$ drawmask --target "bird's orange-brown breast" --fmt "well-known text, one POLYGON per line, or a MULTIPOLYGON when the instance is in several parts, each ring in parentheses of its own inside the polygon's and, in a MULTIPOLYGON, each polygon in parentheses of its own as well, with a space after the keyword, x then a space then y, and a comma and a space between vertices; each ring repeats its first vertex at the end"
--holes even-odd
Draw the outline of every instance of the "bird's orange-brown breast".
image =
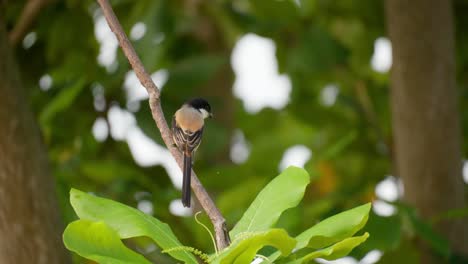
POLYGON ((189 108, 187 107, 182 107, 182 108, 178 110, 175 114, 175 118, 178 125, 182 130, 187 131, 194 132, 199 130, 203 127, 204 123, 204 120, 202 115, 198 110, 189 108))

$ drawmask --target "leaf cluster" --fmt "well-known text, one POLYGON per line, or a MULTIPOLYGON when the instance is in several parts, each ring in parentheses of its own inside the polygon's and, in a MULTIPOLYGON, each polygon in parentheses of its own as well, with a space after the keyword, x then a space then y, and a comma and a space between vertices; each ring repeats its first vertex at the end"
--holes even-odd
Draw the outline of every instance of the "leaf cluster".
POLYGON ((233 240, 231 245, 220 252, 216 252, 210 257, 192 248, 182 245, 168 225, 140 211, 114 201, 98 197, 73 189, 70 193, 70 201, 80 219, 68 225, 63 236, 66 247, 84 257, 100 263, 150 263, 147 259, 126 247, 121 240, 136 237, 147 236, 164 252, 176 259, 185 263, 198 263, 196 258, 192 253, 202 257, 205 262, 216 264, 243 264, 250 263, 262 249, 268 246, 275 249, 265 259, 271 263, 309 263, 316 258, 322 258, 330 260, 346 256, 352 249, 365 241, 370 236, 367 232, 359 236, 352 236, 364 226, 367 221, 370 208, 370 204, 363 205, 328 218, 306 230, 295 237, 291 237, 286 230, 274 227, 281 214, 286 210, 297 206, 304 194, 305 188, 309 183, 309 175, 302 169, 295 167, 289 167, 276 177, 261 191, 240 220, 230 232, 230 236, 233 240))

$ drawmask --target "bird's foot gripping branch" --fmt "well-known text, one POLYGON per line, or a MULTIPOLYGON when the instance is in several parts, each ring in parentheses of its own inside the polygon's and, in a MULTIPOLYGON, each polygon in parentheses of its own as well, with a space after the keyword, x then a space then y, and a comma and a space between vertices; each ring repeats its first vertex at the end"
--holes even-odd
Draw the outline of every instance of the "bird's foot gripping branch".
POLYGON ((152 263, 142 255, 128 248, 123 244, 122 239, 145 236, 149 238, 165 253, 174 258, 176 263, 198 263, 197 256, 204 256, 200 259, 207 263, 247 264, 257 257, 260 250, 266 246, 275 247, 277 251, 262 257, 265 263, 308 263, 317 258, 322 258, 330 260, 348 255, 352 249, 364 242, 369 237, 368 232, 355 236, 357 232, 363 228, 367 221, 371 205, 366 204, 330 217, 311 227, 295 237, 291 237, 285 229, 275 228, 276 222, 284 211, 297 206, 303 197, 306 187, 311 179, 305 170, 295 167, 289 167, 267 185, 259 194, 241 218, 230 232, 232 243, 226 248, 210 255, 201 253, 193 248, 182 245, 167 224, 138 210, 114 201, 98 197, 73 189, 70 193, 71 204, 80 219, 68 225, 63 235, 64 243, 68 249, 84 257, 100 263, 152 263))

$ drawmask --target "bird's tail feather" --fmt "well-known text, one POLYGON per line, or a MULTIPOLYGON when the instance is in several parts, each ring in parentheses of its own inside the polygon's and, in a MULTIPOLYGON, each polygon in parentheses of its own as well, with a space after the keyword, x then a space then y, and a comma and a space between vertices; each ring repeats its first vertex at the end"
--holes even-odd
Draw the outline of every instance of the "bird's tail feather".
POLYGON ((182 202, 184 207, 190 207, 191 197, 190 199, 191 193, 191 182, 190 184, 191 178, 191 173, 192 159, 191 155, 184 154, 184 163, 183 176, 182 197, 182 202))

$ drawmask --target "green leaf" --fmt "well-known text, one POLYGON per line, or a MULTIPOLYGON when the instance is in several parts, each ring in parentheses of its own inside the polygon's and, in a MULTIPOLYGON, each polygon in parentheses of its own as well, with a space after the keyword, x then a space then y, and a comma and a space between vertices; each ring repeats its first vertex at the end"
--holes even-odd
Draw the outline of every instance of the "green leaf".
POLYGON ((278 176, 274 179, 261 191, 240 220, 230 232, 230 236, 235 239, 240 233, 247 232, 252 232, 263 231, 274 225, 284 211, 297 205, 303 197, 306 187, 309 183, 309 175, 305 170, 300 168, 291 166, 287 168, 278 176))
POLYGON ((85 79, 81 79, 77 81, 71 86, 63 88, 57 96, 55 96, 53 100, 44 108, 40 114, 39 119, 42 126, 43 126, 49 121, 58 113, 65 110, 70 107, 78 95, 82 90, 85 86, 85 79))
POLYGON ((245 237, 241 236, 236 240, 215 259, 213 260, 213 264, 219 263, 220 264, 241 264, 250 263, 254 258, 257 252, 263 247, 268 245, 277 248, 281 251, 282 255, 286 256, 290 254, 296 244, 296 240, 290 237, 284 229, 269 229, 268 231, 251 233, 250 234, 244 233, 245 237))
MULTIPOLYGON (((326 247, 332 244, 352 236, 366 224, 371 207, 370 203, 354 208, 330 217, 320 222, 302 233, 296 237, 297 242, 296 249, 297 250, 307 247, 318 249, 326 247)), ((280 256, 278 251, 269 256, 270 261, 274 261, 280 256)))
POLYGON ((368 219, 369 213, 372 205, 368 202, 367 204, 351 209, 328 218, 320 222, 311 228, 302 233, 296 238, 298 241, 298 246, 302 247, 306 246, 317 249, 325 247, 349 237, 353 235, 365 225, 368 219))
MULTIPOLYGON (((182 246, 168 225, 138 210, 120 203, 107 199, 96 197, 85 193, 75 189, 70 190, 70 197, 71 203, 75 211, 80 218, 92 221, 103 221, 118 233, 119 237, 124 239, 133 237, 146 236, 152 239, 164 250, 182 246)), ((197 263, 196 259, 191 253, 184 251, 170 251, 169 254, 173 257, 186 263, 197 263)))
POLYGON ((117 233, 103 222, 95 222, 84 220, 77 220, 68 225, 63 234, 63 240, 66 248, 76 253, 85 258, 90 259, 99 263, 120 264, 128 263, 139 264, 149 264, 151 263, 142 256, 127 248, 120 239, 117 233))
POLYGON ((289 263, 292 264, 297 264, 308 263, 312 260, 318 258, 322 258, 328 260, 332 260, 346 256, 356 247, 365 241, 366 241, 370 234, 366 233, 361 236, 347 238, 329 247, 315 251, 297 260, 289 263))

